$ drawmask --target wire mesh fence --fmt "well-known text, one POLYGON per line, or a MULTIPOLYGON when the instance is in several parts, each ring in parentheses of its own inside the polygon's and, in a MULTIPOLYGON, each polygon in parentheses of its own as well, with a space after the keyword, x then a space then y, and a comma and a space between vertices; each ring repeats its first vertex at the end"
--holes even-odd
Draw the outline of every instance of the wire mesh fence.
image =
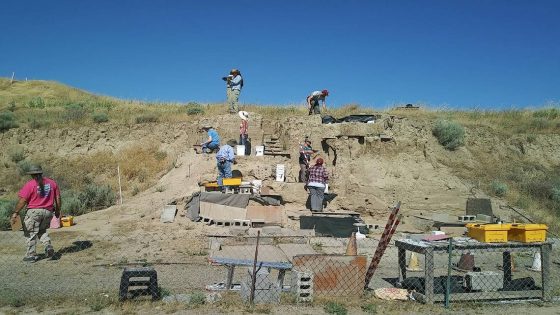
POLYGON ((355 253, 350 250, 353 245, 352 238, 315 236, 313 232, 279 227, 219 226, 202 222, 192 222, 180 215, 172 224, 160 222, 159 218, 145 217, 144 223, 114 222, 111 212, 99 212, 76 218, 76 225, 49 231, 56 254, 50 259, 41 250, 37 263, 22 262, 27 242, 22 232, 0 231, 0 274, 3 284, 0 288, 0 296, 5 304, 14 299, 25 300, 31 297, 88 299, 94 296, 107 296, 123 300, 150 299, 172 301, 203 299, 208 302, 234 294, 243 303, 268 304, 308 304, 324 298, 358 299, 373 294, 381 299, 416 301, 410 303, 476 303, 487 301, 531 300, 552 301, 560 294, 559 254, 553 240, 530 243, 513 242, 497 243, 482 243, 467 237, 454 237, 450 245, 449 240, 429 241, 397 233, 384 252, 370 282, 366 283, 366 275, 380 242, 376 237, 357 239, 355 253), (103 224, 91 225, 88 221, 98 221, 103 224))

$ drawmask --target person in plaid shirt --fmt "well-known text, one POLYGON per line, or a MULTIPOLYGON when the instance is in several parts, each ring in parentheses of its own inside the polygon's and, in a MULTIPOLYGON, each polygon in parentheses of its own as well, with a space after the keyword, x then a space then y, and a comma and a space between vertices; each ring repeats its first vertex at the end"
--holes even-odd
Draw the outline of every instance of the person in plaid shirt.
POLYGON ((328 174, 326 169, 323 164, 324 162, 323 158, 318 158, 315 165, 309 168, 308 179, 305 188, 309 193, 310 197, 311 211, 322 212, 323 208, 324 193, 328 179, 328 174))

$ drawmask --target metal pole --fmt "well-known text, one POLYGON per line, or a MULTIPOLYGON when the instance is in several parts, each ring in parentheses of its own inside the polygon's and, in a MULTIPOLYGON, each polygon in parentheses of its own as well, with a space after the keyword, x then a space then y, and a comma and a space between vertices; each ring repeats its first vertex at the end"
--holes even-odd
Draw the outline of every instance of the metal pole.
POLYGON ((121 166, 117 165, 118 176, 119 192, 120 198, 120 202, 121 206, 123 204, 122 191, 121 184, 120 171, 120 167, 121 166))
POLYGON ((451 264, 452 256, 452 238, 449 238, 448 253, 448 262, 447 281, 445 299, 445 307, 447 308, 449 307, 451 290, 451 270, 452 262, 451 264))
POLYGON ((256 280, 256 269, 258 253, 258 249, 260 236, 260 231, 258 231, 257 234, 256 244, 254 260, 252 276, 251 290, 249 298, 251 299, 249 301, 252 306, 254 303, 254 299, 256 280))

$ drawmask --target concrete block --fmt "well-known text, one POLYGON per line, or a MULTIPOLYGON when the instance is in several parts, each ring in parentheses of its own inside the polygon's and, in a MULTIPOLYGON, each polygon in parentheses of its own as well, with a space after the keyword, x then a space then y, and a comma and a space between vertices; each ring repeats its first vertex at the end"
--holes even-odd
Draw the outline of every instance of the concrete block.
POLYGON ((503 288, 503 273, 496 272, 492 271, 484 271, 480 272, 469 272, 465 275, 464 280, 464 286, 471 290, 477 291, 490 292, 494 292, 499 290, 503 288))
POLYGON ((283 222, 284 210, 284 206, 267 206, 255 205, 251 205, 246 207, 246 219, 251 220, 258 219, 262 219, 265 223, 270 224, 282 224, 283 222))
POLYGON ((487 223, 493 223, 493 216, 491 216, 483 214, 477 214, 476 216, 476 220, 479 221, 481 221, 487 223))
POLYGON ((461 215, 463 216, 458 216, 458 221, 463 222, 474 222, 476 220, 476 216, 474 215, 461 215))
POLYGON ((177 210, 177 206, 175 205, 166 205, 163 210, 161 215, 160 220, 163 223, 170 223, 174 222, 175 217, 177 210))

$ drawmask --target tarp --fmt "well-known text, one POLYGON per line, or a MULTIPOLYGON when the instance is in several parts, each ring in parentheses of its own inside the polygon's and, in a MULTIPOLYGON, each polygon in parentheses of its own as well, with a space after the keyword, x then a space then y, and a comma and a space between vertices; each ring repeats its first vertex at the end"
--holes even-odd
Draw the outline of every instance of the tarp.
MULTIPOLYGON (((314 215, 312 216, 300 216, 300 229, 314 229, 317 235, 323 236, 340 237, 347 237, 351 236, 352 232, 356 232, 358 228, 353 223, 364 223, 358 216, 326 216, 314 215)), ((369 232, 366 225, 360 228, 360 232, 367 235, 369 232)))
POLYGON ((359 122, 364 123, 373 122, 381 117, 382 116, 378 115, 371 114, 369 115, 351 115, 343 117, 339 119, 333 117, 329 115, 326 115, 322 117, 322 123, 325 124, 339 123, 346 122, 359 122))

